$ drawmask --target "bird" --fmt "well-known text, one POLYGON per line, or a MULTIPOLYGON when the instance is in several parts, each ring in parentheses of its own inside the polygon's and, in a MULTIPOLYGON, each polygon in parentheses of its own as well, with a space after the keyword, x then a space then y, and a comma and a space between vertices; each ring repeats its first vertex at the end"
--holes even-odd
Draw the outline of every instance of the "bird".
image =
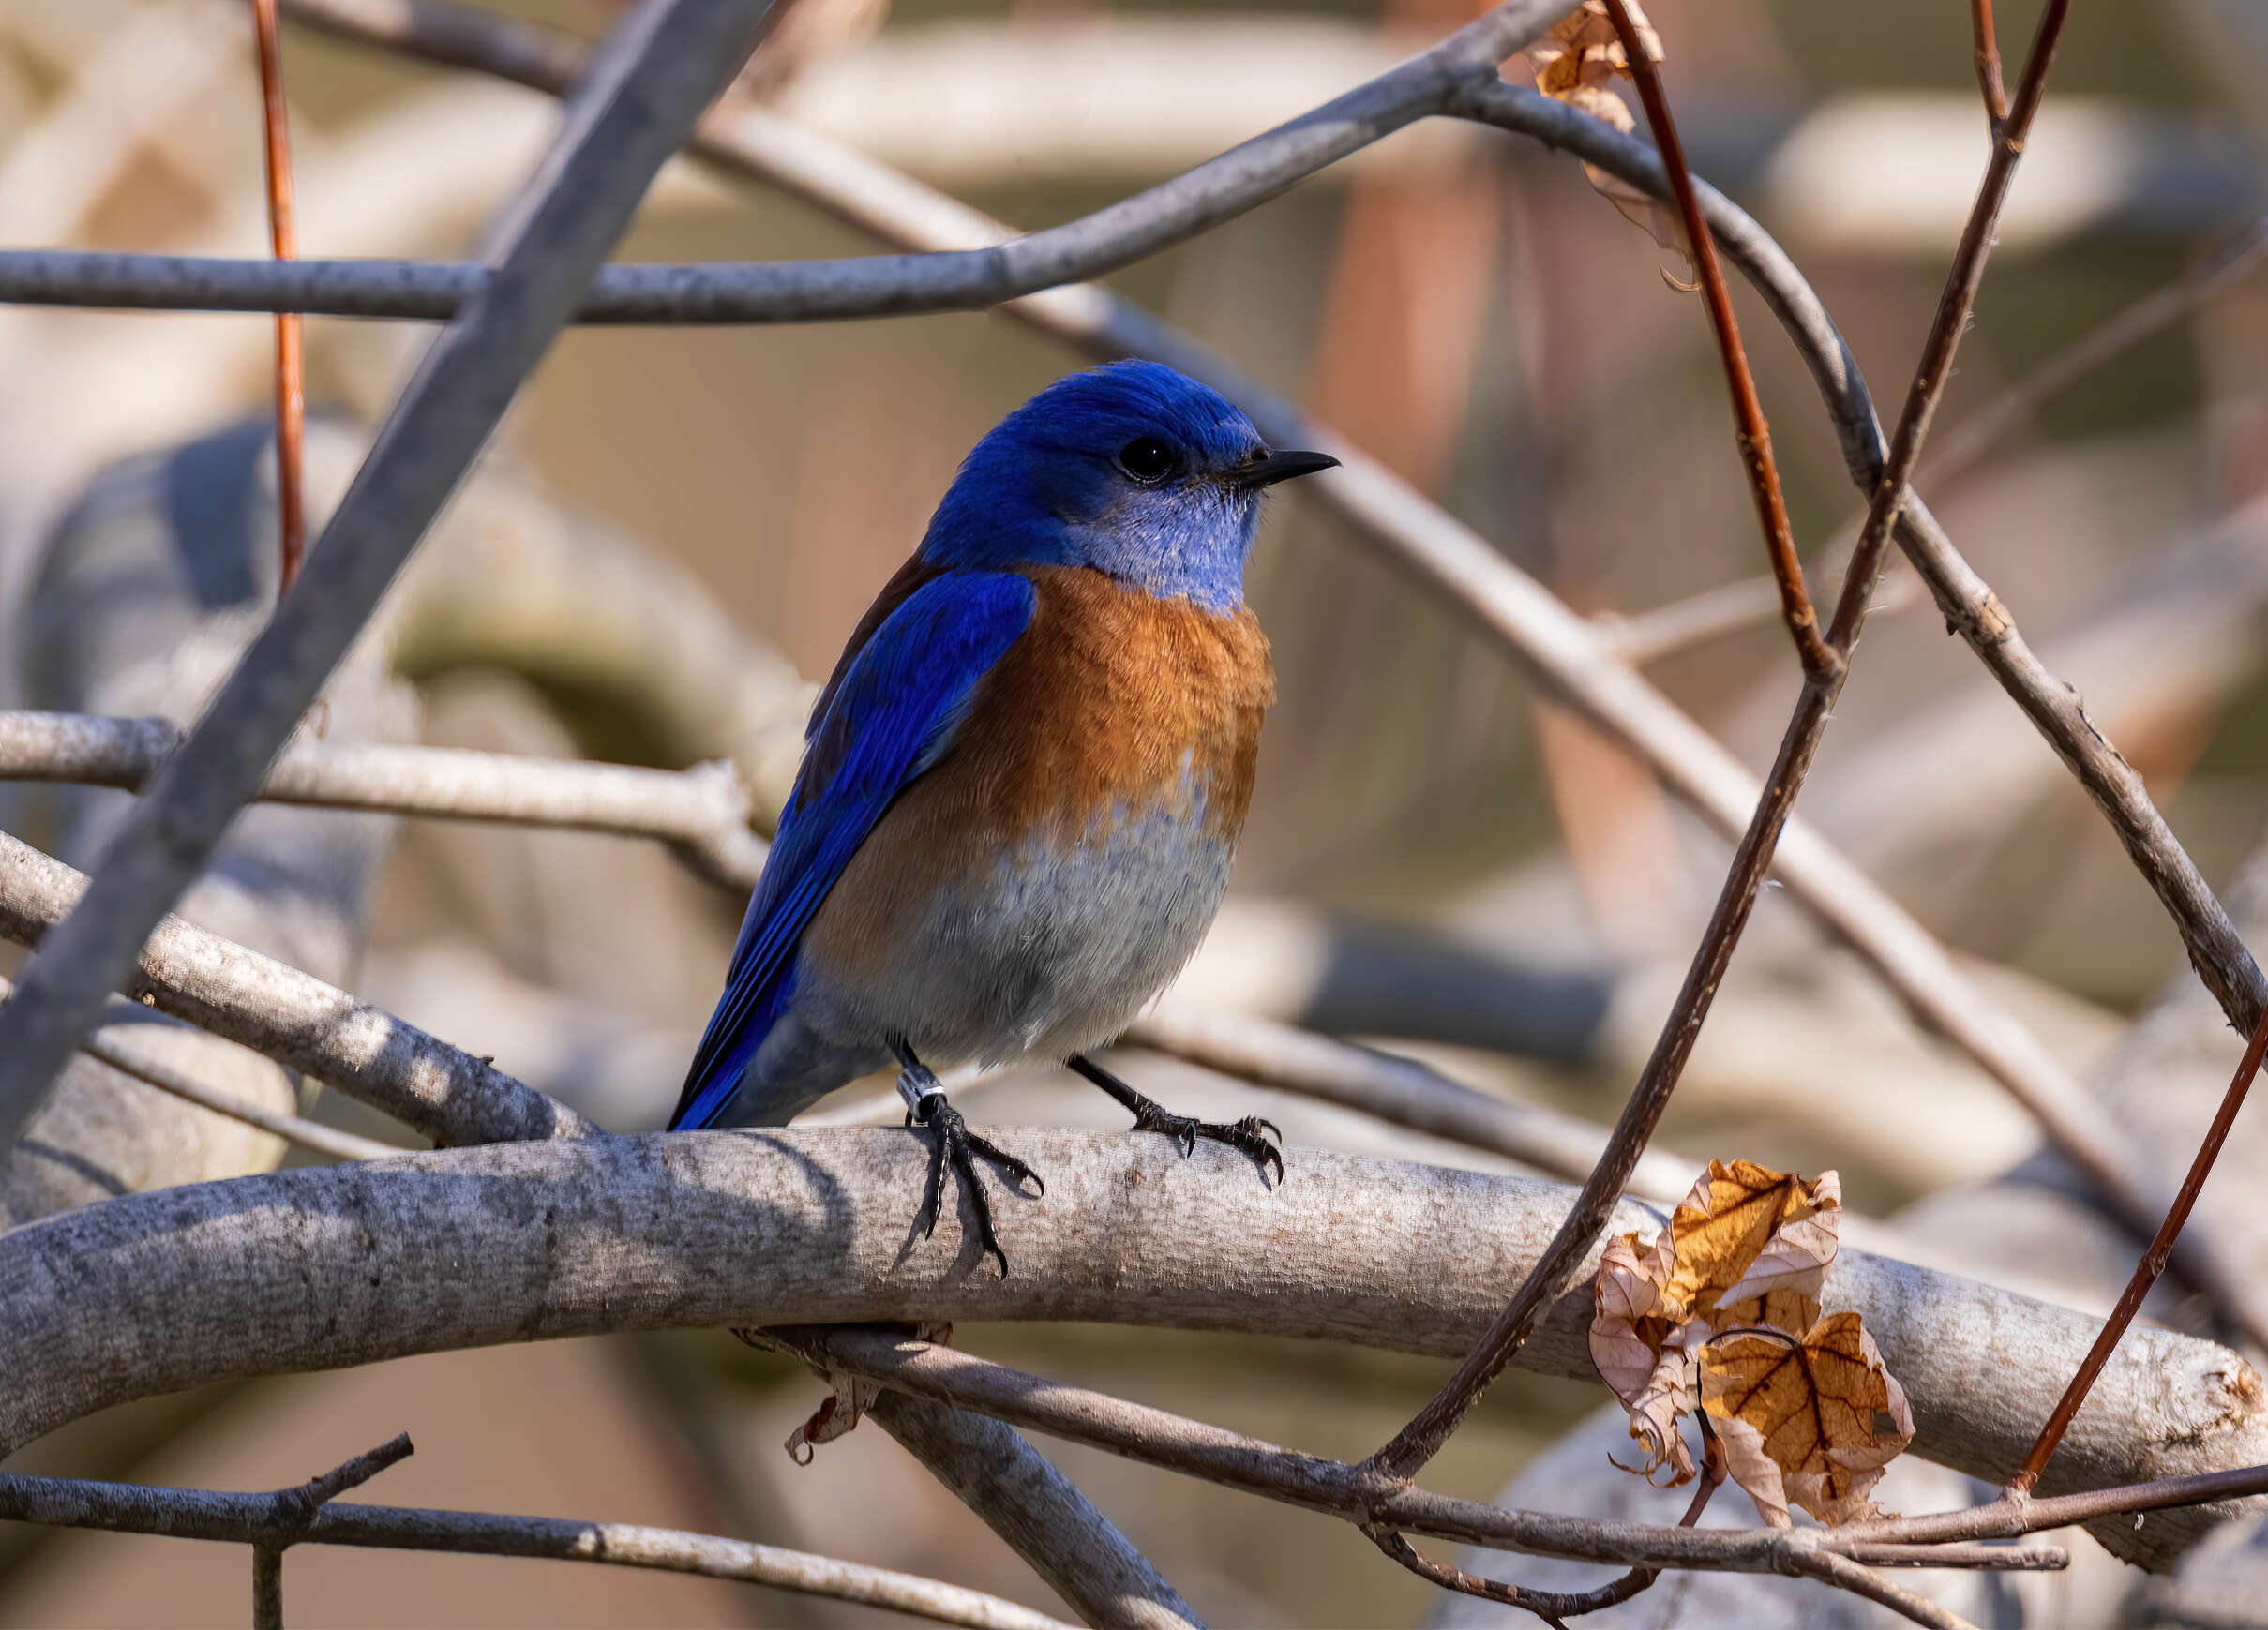
POLYGON ((1044 1194, 1038 1172, 968 1128, 935 1071, 963 1064, 1058 1060, 1119 1100, 1141 1130, 1167 1134, 1187 1157, 1202 1138, 1236 1147, 1282 1182, 1281 1131, 1255 1116, 1223 1126, 1171 1113, 1093 1061, 1187 964, 1219 908, 1253 788, 1262 715, 1275 697, 1269 645, 1242 592, 1264 492, 1339 462, 1326 453, 1272 449, 1246 415, 1210 387, 1156 362, 1120 361, 1059 378, 977 441, 940 501, 918 546, 858 621, 809 715, 802 761, 732 952, 725 989, 689 1066, 670 1129, 781 1125, 848 1082, 894 1066, 909 1124, 932 1139, 917 1232, 934 1235, 946 1168, 970 1201, 979 1249, 1009 1273, 973 1156, 1044 1194))

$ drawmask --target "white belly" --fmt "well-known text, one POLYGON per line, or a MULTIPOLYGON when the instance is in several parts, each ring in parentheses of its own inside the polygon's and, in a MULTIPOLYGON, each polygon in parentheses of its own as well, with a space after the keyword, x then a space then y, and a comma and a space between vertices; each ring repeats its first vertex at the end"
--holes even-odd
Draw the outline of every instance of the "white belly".
POLYGON ((933 1068, 963 1062, 1000 1063, 1027 1055, 1059 1059, 1113 1039, 1184 965, 1211 923, 1225 890, 1233 848, 1207 828, 1202 807, 1105 823, 1070 845, 1034 841, 1004 856, 987 878, 941 890, 916 928, 857 989, 811 990, 829 1010, 822 1024, 845 1040, 903 1035, 933 1068))

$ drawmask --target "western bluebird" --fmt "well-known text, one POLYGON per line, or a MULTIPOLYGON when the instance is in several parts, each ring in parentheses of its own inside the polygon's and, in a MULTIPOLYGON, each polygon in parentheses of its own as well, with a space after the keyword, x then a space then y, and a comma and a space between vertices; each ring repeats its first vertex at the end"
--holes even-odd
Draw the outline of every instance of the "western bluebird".
POLYGON ((783 1124, 840 1084, 895 1062, 910 1121, 937 1133, 919 1224, 933 1233, 946 1162, 971 1198, 981 1245, 1006 1267, 970 1152, 1037 1184, 1029 1166, 969 1131, 928 1066, 1039 1057, 1063 1060, 1189 1154, 1200 1136, 1227 1143, 1283 1174, 1266 1122, 1210 1125, 1167 1112, 1083 1055, 1118 1036, 1189 959, 1218 909, 1253 785, 1262 712, 1274 696, 1269 648, 1240 591, 1265 487, 1337 463, 1321 453, 1270 451, 1248 418, 1212 390, 1157 364, 1126 361, 1063 378, 1012 413, 976 445, 937 510, 921 545, 859 621, 813 710, 802 765, 733 952, 727 986, 692 1062, 671 1128, 783 1124))

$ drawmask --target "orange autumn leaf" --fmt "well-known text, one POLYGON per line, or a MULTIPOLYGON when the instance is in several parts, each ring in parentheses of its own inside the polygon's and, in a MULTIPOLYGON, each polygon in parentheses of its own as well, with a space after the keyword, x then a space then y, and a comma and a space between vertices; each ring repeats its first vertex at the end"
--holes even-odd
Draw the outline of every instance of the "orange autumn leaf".
POLYGON ((1702 1406, 1717 1425, 1730 1474, 1749 1492, 1767 1524, 1787 1526, 1790 1501, 1829 1524, 1865 1519, 1880 1514, 1869 1497, 1885 1465, 1910 1443, 1915 1428, 1906 1398, 1854 1312, 1838 1312, 1820 1320, 1800 1337, 1766 1326, 1729 1331, 1702 1349, 1698 1365, 1702 1406))
POLYGON ((1814 1184, 1746 1161, 1715 1162, 1674 1215, 1670 1228, 1675 1267, 1666 1286, 1666 1299, 1685 1313, 1713 1313, 1719 1308, 1786 1290, 1815 1298, 1836 1251, 1840 1203, 1839 1175, 1829 1171, 1814 1184))
POLYGON ((1840 1179, 1830 1171, 1812 1182, 1747 1161, 1715 1162, 1651 1242, 1633 1233, 1609 1241, 1597 1274, 1589 1348, 1601 1377, 1624 1403, 1645 1459, 1628 1470, 1682 1484, 1697 1470, 1680 1430, 1684 1417, 1702 1408, 1721 1420, 1730 1468, 1769 1520, 1784 1523, 1789 1500, 1839 1522, 1873 1509, 1865 1496, 1912 1433, 1903 1398, 1852 1313, 1822 1319, 1819 1298, 1839 1242, 1840 1179))

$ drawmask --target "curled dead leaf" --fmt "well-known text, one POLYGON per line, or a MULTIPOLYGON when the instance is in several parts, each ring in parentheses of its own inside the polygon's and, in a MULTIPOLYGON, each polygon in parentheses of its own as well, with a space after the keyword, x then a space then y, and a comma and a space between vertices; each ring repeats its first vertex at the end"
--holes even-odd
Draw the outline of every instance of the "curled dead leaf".
POLYGON ((1665 1465, 1673 1470, 1672 1486, 1690 1480, 1696 1472, 1677 1425, 1698 1403, 1696 1360, 1691 1351, 1669 1339, 1680 1323, 1662 1297, 1675 1264, 1666 1230, 1652 1247, 1641 1247, 1634 1234, 1610 1241, 1599 1270, 1589 1344, 1595 1366, 1632 1416, 1629 1434, 1646 1450, 1644 1464, 1630 1469, 1650 1478, 1665 1465))
POLYGON ((1664 1234, 1653 1247, 1641 1247, 1635 1233, 1611 1239, 1602 1256, 1595 1285, 1595 1311, 1589 1338, 1590 1353, 1604 1382, 1628 1404, 1646 1386, 1670 1327, 1682 1316, 1670 1310, 1662 1298, 1672 1264, 1669 1238, 1664 1234))
MULTIPOLYGON (((1627 55, 1603 0, 1585 0, 1524 53, 1539 91, 1602 120, 1626 134, 1634 128, 1633 113, 1612 87, 1615 78, 1630 78, 1627 55)), ((1683 281, 1662 272, 1672 288, 1692 292, 1693 261, 1678 213, 1621 179, 1585 163, 1584 172, 1591 186, 1630 221, 1648 232, 1660 248, 1679 254, 1687 262, 1688 277, 1683 281)), ((1624 1, 1649 60, 1658 63, 1665 59, 1660 37, 1633 0, 1624 1)))
POLYGON ((791 1460, 801 1467, 811 1464, 817 1445, 834 1441, 851 1431, 882 1390, 878 1383, 853 1377, 831 1376, 833 1390, 805 1420, 791 1432, 784 1445, 791 1460))
MULTIPOLYGON (((810 1465, 817 1446, 839 1439, 853 1430, 882 1392, 880 1384, 851 1376, 821 1370, 832 1390, 808 1417, 790 1433, 784 1445, 790 1458, 799 1466, 810 1465)), ((953 1326, 948 1322, 930 1322, 900 1326, 912 1339, 941 1344, 951 1341, 953 1326)), ((734 1331, 752 1345, 766 1346, 760 1330, 734 1331)))
POLYGON ((1680 1421, 1699 1405, 1697 1353, 1674 1343, 1664 1348, 1640 1389, 1624 1402, 1630 1416, 1630 1436, 1645 1449, 1646 1458, 1642 1466, 1627 1468, 1653 1480, 1665 1466, 1671 1473, 1666 1487, 1676 1487, 1691 1480, 1697 1470, 1679 1428, 1680 1421))
POLYGON ((1837 1312, 1818 1321, 1801 1338, 1772 1328, 1729 1331, 1701 1349, 1698 1365, 1701 1400, 1723 1441, 1729 1473, 1749 1492, 1767 1523, 1785 1526, 1790 1501, 1827 1523, 1844 1523, 1879 1515, 1869 1496, 1886 1464, 1909 1443, 1915 1428, 1907 1399, 1854 1312, 1837 1312))

